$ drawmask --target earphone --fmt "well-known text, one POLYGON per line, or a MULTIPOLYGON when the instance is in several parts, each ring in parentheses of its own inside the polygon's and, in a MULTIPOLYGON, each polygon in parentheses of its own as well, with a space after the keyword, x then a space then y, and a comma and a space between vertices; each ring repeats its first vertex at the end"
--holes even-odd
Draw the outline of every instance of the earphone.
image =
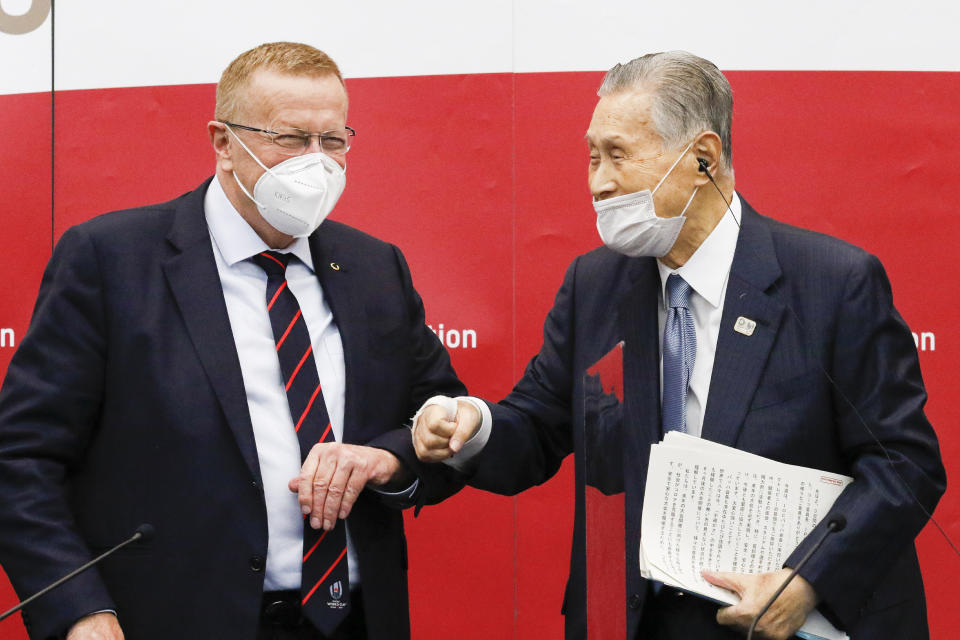
POLYGON ((702 158, 697 158, 699 166, 699 171, 705 173, 710 180, 713 181, 713 178, 708 168, 708 163, 706 159, 702 158))

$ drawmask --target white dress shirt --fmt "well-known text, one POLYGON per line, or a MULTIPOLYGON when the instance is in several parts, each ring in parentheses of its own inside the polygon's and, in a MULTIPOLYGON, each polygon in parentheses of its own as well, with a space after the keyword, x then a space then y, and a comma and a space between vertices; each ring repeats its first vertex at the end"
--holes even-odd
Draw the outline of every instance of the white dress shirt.
POLYGON ((729 212, 725 213, 714 229, 684 265, 674 270, 657 260, 661 282, 658 310, 658 329, 660 337, 660 387, 662 400, 663 337, 666 314, 665 289, 667 278, 674 273, 678 274, 691 286, 690 309, 694 321, 697 343, 693 370, 690 378, 686 404, 686 417, 687 433, 699 437, 701 433, 708 397, 728 280, 738 238, 741 206, 738 196, 734 193, 729 212))
MULTIPOLYGON (((722 316, 725 295, 740 229, 741 205, 738 195, 734 192, 729 211, 725 213, 714 229, 684 265, 673 271, 658 259, 657 264, 661 280, 658 309, 658 329, 660 337, 660 388, 662 401, 662 343, 666 312, 664 289, 669 274, 678 273, 691 287, 691 311, 694 320, 697 340, 696 355, 686 403, 686 422, 689 434, 697 437, 701 435, 722 316)), ((470 400, 481 409, 481 427, 456 457, 442 461, 450 466, 460 470, 467 468, 472 459, 482 450, 488 440, 492 426, 491 414, 485 403, 476 398, 460 398, 470 400)), ((420 410, 435 402, 431 399, 426 402, 420 410)))
MULTIPOLYGON (((298 589, 301 583, 302 547, 304 520, 296 494, 288 490, 287 482, 301 472, 300 449, 288 403, 265 299, 267 279, 266 271, 248 259, 269 248, 233 206, 215 177, 205 194, 205 212, 230 323, 239 358, 256 445, 267 511, 268 543, 264 590, 298 589)), ((288 286, 298 300, 312 342, 314 357, 326 407, 337 441, 342 441, 345 399, 345 362, 340 334, 313 267, 311 252, 306 238, 299 238, 280 252, 293 254, 286 271, 288 286)), ((347 527, 348 564, 351 587, 356 588, 360 582, 354 547, 347 527)), ((416 481, 412 486, 396 495, 410 496, 416 488, 416 481)))

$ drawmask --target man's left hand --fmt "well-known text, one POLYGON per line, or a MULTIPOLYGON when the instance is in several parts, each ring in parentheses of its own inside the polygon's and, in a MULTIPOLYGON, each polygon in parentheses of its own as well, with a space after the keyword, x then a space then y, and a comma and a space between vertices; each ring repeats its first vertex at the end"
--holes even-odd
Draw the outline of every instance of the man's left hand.
MULTIPOLYGON (((717 612, 717 620, 720 624, 735 627, 746 632, 757 614, 790 573, 792 569, 782 569, 774 572, 759 574, 702 571, 702 576, 710 583, 736 593, 740 598, 740 603, 722 608, 717 612)), ((807 616, 816 605, 817 599, 814 589, 805 579, 798 575, 780 595, 760 620, 755 630, 755 636, 773 640, 786 640, 792 637, 805 621, 807 616)))
POLYGON ((367 485, 383 486, 392 481, 401 481, 407 476, 404 465, 389 451, 372 447, 332 442, 315 444, 303 463, 300 475, 290 480, 288 487, 291 491, 297 493, 302 512, 309 517, 309 525, 316 529, 332 530, 338 518, 345 519, 349 514, 355 501, 367 485))

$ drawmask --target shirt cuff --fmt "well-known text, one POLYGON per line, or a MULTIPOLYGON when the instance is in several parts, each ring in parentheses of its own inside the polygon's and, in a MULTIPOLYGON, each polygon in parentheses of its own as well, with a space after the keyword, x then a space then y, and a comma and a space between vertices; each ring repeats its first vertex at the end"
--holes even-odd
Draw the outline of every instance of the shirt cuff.
POLYGON ((459 471, 465 471, 469 469, 473 460, 485 447, 489 439, 492 427, 492 416, 488 405, 481 399, 470 396, 461 396, 456 399, 472 403, 481 416, 481 424, 477 432, 464 444, 459 452, 454 457, 444 460, 443 463, 459 471))
POLYGON ((488 405, 481 399, 470 396, 462 396, 455 398, 451 398, 444 396, 434 396, 426 401, 420 408, 411 420, 411 428, 415 425, 421 413, 430 405, 438 405, 445 408, 448 415, 448 419, 452 420, 457 409, 457 401, 463 401, 471 403, 477 410, 481 417, 481 425, 475 434, 462 446, 460 451, 454 457, 443 460, 443 463, 459 471, 465 471, 469 469, 472 461, 484 448, 489 438, 492 427, 492 416, 488 405))
POLYGON ((416 491, 419 486, 419 478, 414 478, 414 479, 410 486, 402 490, 394 492, 376 488, 372 488, 375 492, 387 497, 397 499, 403 501, 407 501, 411 500, 416 491))

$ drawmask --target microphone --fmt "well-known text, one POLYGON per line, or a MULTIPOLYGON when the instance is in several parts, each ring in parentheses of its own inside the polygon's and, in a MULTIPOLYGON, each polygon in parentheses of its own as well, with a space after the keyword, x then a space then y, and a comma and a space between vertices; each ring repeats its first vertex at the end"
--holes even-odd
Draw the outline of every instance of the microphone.
POLYGON ((148 541, 153 537, 155 530, 151 524, 141 524, 135 531, 132 536, 85 564, 24 600, 11 609, 0 615, 0 622, 33 601, 95 565, 122 548, 137 541, 148 541))
POLYGON ((801 569, 819 548, 831 533, 839 532, 843 530, 847 524, 846 519, 842 514, 835 514, 828 523, 826 529, 820 538, 812 548, 807 552, 773 595, 768 600, 753 620, 748 631, 747 640, 751 640, 755 629, 761 617, 766 613, 773 603, 785 589, 801 569))

